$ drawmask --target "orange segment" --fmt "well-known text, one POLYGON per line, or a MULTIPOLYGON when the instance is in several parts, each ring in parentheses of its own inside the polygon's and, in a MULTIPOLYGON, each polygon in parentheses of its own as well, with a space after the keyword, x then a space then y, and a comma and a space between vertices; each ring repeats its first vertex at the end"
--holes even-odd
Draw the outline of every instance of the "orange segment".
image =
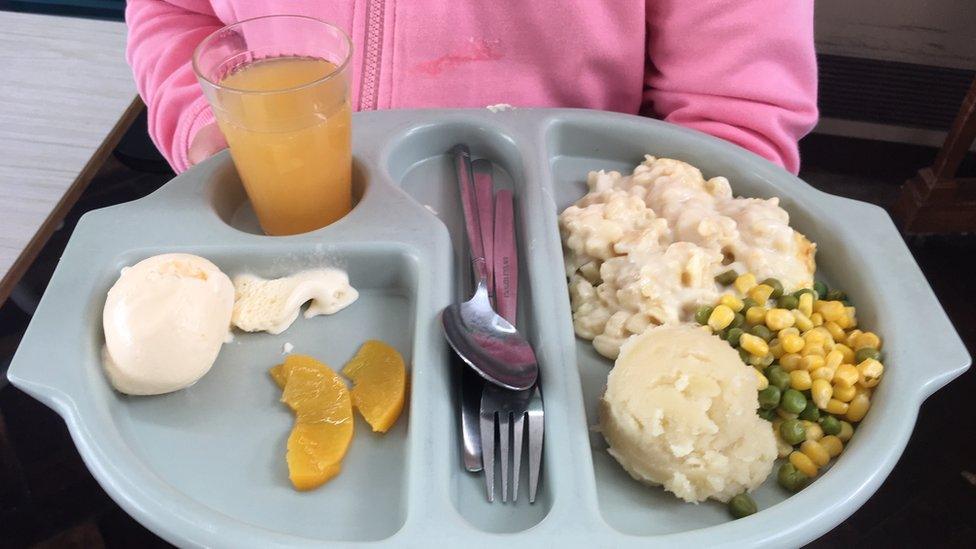
POLYGON ((404 404, 406 387, 406 373, 403 359, 396 349, 381 341, 370 340, 363 344, 359 351, 345 366, 341 372, 355 383, 351 392, 353 404, 375 432, 385 432, 395 423, 401 412, 404 404))
POLYGON ((273 367, 269 370, 269 373, 279 388, 283 390, 287 381, 287 377, 285 371, 284 364, 280 364, 273 367))
POLYGON ((353 435, 352 405, 349 393, 342 379, 327 366, 311 357, 300 355, 289 355, 282 364, 271 369, 271 375, 279 384, 284 380, 284 388, 281 400, 295 412, 295 423, 287 444, 287 461, 289 469, 289 477, 297 490, 308 490, 319 486, 337 475, 353 435))

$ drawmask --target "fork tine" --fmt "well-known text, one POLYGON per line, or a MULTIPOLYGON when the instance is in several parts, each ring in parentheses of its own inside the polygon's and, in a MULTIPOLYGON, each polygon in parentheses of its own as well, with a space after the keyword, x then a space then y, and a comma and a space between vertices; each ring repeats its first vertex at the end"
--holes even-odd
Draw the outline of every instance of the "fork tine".
POLYGON ((529 429, 528 429, 529 463, 529 499, 530 503, 534 503, 538 486, 544 437, 544 413, 541 403, 541 398, 536 388, 537 393, 533 399, 533 403, 529 405, 528 415, 529 429), (536 397, 540 398, 536 403, 536 397))
POLYGON ((513 437, 512 453, 513 467, 512 492, 512 502, 517 502, 519 487, 519 482, 520 468, 522 456, 523 438, 523 431, 525 416, 525 412, 515 412, 513 419, 512 427, 513 437))
POLYGON ((511 454, 509 450, 510 432, 510 413, 507 409, 498 412, 499 451, 499 457, 502 493, 502 502, 507 502, 508 490, 508 479, 509 461, 511 458, 511 454))
POLYGON ((479 419, 482 448, 483 469, 488 502, 494 502, 494 473, 495 469, 494 458, 495 454, 494 450, 495 432, 495 412, 486 410, 484 405, 482 405, 479 419))

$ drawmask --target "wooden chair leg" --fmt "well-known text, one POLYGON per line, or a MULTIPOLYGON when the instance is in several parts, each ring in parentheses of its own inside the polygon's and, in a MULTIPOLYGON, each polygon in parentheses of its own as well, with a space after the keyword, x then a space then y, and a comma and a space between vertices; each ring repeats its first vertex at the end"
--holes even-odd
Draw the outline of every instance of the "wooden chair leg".
POLYGON ((976 138, 976 80, 974 80, 949 133, 932 166, 922 169, 902 187, 901 195, 894 208, 893 215, 906 233, 976 232, 976 178, 960 178, 956 176, 960 164, 976 138))

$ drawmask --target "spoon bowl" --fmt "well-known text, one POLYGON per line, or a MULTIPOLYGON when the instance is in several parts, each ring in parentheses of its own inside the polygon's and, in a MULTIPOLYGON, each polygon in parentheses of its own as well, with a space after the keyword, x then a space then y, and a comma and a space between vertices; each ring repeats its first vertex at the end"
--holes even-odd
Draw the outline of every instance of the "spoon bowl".
POLYGON ((526 390, 534 385, 538 377, 538 366, 534 352, 530 345, 509 322, 495 312, 490 305, 486 287, 480 285, 471 300, 446 307, 442 312, 441 319, 447 341, 460 358, 484 379, 496 385, 513 390, 526 390))

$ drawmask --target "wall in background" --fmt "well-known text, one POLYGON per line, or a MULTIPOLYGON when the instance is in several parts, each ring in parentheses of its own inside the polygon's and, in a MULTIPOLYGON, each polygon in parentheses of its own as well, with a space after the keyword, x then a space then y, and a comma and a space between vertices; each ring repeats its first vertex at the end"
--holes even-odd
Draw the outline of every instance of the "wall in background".
POLYGON ((815 33, 821 68, 821 102, 822 120, 815 132, 938 146, 976 73, 976 0, 818 0, 816 4, 815 33))
POLYGON ((822 53, 964 69, 976 70, 976 0, 816 0, 815 31, 818 50, 822 53))

